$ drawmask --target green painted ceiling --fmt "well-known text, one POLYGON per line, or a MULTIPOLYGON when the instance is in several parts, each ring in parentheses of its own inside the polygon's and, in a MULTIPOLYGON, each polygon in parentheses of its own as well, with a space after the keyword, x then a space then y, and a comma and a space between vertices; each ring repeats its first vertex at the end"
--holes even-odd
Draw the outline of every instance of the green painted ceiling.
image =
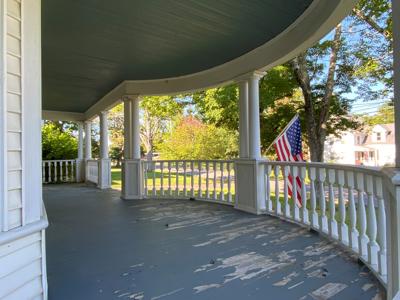
POLYGON ((76 0, 42 0, 43 109, 48 110, 84 112, 104 95, 124 80, 138 80, 167 78, 194 73, 220 65, 246 53, 267 42, 285 29, 299 17, 313 0, 76 0))

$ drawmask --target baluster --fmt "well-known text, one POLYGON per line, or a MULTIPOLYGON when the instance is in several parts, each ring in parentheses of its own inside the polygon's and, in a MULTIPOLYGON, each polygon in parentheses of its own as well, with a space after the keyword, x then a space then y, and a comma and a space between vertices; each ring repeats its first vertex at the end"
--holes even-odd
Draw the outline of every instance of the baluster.
POLYGON ((290 218, 290 208, 288 200, 288 182, 289 170, 289 166, 283 166, 283 171, 282 169, 284 180, 284 213, 285 217, 290 218))
POLYGON ((319 225, 318 214, 316 210, 317 202, 316 191, 315 187, 316 175, 316 169, 313 167, 311 167, 309 172, 310 186, 310 197, 311 217, 311 227, 318 230, 320 228, 319 225))
POLYGON ((267 164, 265 170, 266 189, 266 206, 267 212, 272 212, 273 210, 271 198, 271 192, 270 179, 270 175, 272 170, 272 166, 269 164, 267 164))
POLYGON ((348 245, 349 243, 348 231, 348 227, 346 223, 346 210, 344 198, 344 187, 343 189, 345 182, 345 174, 343 170, 338 170, 337 176, 339 199, 339 212, 340 218, 339 235, 339 239, 344 245, 348 245))
POLYGON ((200 160, 198 163, 198 173, 199 171, 198 180, 198 196, 199 198, 203 198, 202 185, 202 163, 200 160))
POLYGON ((335 239, 338 239, 338 231, 336 218, 335 201, 334 189, 333 185, 335 182, 335 170, 329 168, 328 173, 328 179, 329 199, 329 224, 328 222, 329 235, 335 239))
POLYGON ((175 191, 175 196, 178 197, 179 197, 179 163, 177 160, 175 163, 176 172, 176 176, 175 191))
POLYGON ((299 221, 300 221, 299 207, 298 204, 298 189, 297 182, 298 172, 298 168, 297 166, 293 166, 291 167, 292 185, 292 191, 293 211, 293 216, 294 220, 299 221))
POLYGON ((192 161, 190 162, 191 174, 191 189, 190 191, 191 197, 194 197, 194 162, 192 161))
POLYGON ((209 183, 209 161, 206 161, 206 199, 209 199, 210 198, 209 183))
POLYGON ((366 234, 367 225, 366 218, 366 212, 364 198, 364 174, 362 173, 357 173, 357 180, 358 202, 358 208, 357 206, 358 214, 359 236, 359 255, 365 259, 367 258, 368 253, 367 249, 367 245, 369 241, 368 237, 366 234))
POLYGON ((228 197, 227 201, 230 203, 232 203, 232 199, 231 186, 231 163, 229 162, 227 162, 227 177, 228 193, 228 197))
POLYGON ((65 164, 65 181, 68 182, 70 181, 69 174, 69 169, 68 171, 69 165, 69 161, 66 161, 65 164))
POLYGON ((348 172, 347 175, 348 196, 349 204, 349 216, 350 220, 349 237, 349 246, 356 252, 358 252, 358 239, 359 235, 358 231, 356 227, 357 221, 356 207, 354 197, 355 182, 354 181, 354 173, 352 172, 348 172))
POLYGON ((275 165, 274 169, 275 185, 275 202, 276 200, 275 209, 275 214, 278 215, 282 215, 281 205, 280 200, 280 194, 279 179, 280 167, 279 165, 275 165))
POLYGON ((168 196, 171 196, 172 195, 171 184, 171 163, 169 160, 167 164, 168 172, 168 196))
POLYGON ((326 172, 324 168, 319 168, 318 171, 318 180, 319 186, 318 184, 319 191, 319 195, 320 213, 319 220, 320 228, 323 232, 328 233, 328 222, 326 214, 326 207, 325 188, 325 184, 324 184, 326 177, 326 172))
POLYGON ((45 175, 46 175, 45 172, 45 162, 42 161, 42 183, 45 183, 46 182, 45 175))
POLYGON ((220 180, 220 200, 223 201, 224 201, 224 164, 222 161, 220 164, 220 177, 221 175, 220 180))
POLYGON ((216 190, 217 182, 217 178, 216 161, 214 161, 213 164, 213 173, 214 171, 213 178, 213 199, 216 200, 217 200, 217 188, 216 190))
POLYGON ((302 206, 301 211, 302 211, 301 218, 303 224, 309 225, 310 223, 309 219, 309 215, 307 207, 307 194, 305 181, 306 175, 307 170, 306 167, 300 167, 299 178, 300 178, 301 188, 301 202, 302 206))
POLYGON ((156 196, 156 178, 155 173, 156 175, 156 170, 157 162, 155 162, 151 161, 152 167, 154 163, 154 168, 153 168, 152 169, 152 195, 155 196, 156 196))
POLYGON ((149 192, 148 191, 148 163, 145 161, 143 161, 143 167, 144 177, 145 189, 144 194, 145 192, 145 196, 148 196, 149 192))
POLYGON ((57 184, 58 180, 58 169, 57 171, 58 165, 58 161, 55 161, 54 164, 54 182, 56 182, 57 184))
POLYGON ((160 187, 161 185, 160 190, 160 195, 163 196, 164 196, 164 163, 162 160, 160 163, 160 187))
POLYGON ((378 271, 381 276, 387 276, 387 257, 386 224, 386 218, 385 205, 383 195, 382 180, 379 176, 376 179, 376 193, 378 205, 378 230, 377 235, 379 247, 378 256, 378 271))
POLYGON ((377 234, 377 224, 375 207, 374 200, 374 177, 370 175, 366 175, 366 187, 368 198, 368 203, 367 210, 368 208, 367 227, 369 240, 368 245, 368 261, 371 266, 373 266, 377 271, 378 267, 378 256, 377 258, 379 247, 376 240, 377 234))
POLYGON ((187 164, 185 160, 183 163, 183 166, 184 178, 184 182, 183 194, 186 198, 187 195, 187 174, 186 169, 187 171, 187 164))

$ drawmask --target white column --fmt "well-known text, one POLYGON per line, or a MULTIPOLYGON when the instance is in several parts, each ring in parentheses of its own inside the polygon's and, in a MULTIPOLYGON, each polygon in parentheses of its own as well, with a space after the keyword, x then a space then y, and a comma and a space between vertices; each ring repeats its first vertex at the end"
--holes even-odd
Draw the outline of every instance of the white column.
POLYGON ((259 86, 259 80, 263 74, 259 72, 253 72, 241 77, 239 83, 239 99, 240 121, 239 127, 240 137, 240 159, 235 162, 236 168, 235 184, 236 188, 235 199, 235 208, 241 210, 256 214, 260 214, 264 212, 266 208, 265 201, 265 173, 264 166, 259 163, 261 156, 260 141, 259 86))
POLYGON ((125 97, 123 101, 124 103, 124 159, 131 159, 131 137, 131 100, 129 97, 125 97))
POLYGON ((100 158, 103 159, 108 159, 109 157, 109 150, 108 131, 108 121, 107 119, 108 115, 108 111, 104 111, 99 114, 100 122, 100 158))
POLYGON ((395 129, 396 151, 396 167, 400 169, 400 5, 399 1, 393 0, 392 2, 393 34, 393 54, 394 86, 394 97, 395 119, 395 129))
POLYGON ((138 95, 130 95, 124 97, 124 140, 124 159, 122 167, 122 190, 121 197, 126 200, 131 199, 141 199, 143 196, 143 172, 140 157, 140 113, 139 104, 140 100, 138 95))
POLYGON ((260 123, 259 100, 259 81, 262 75, 262 74, 256 72, 250 75, 248 91, 249 97, 248 96, 249 105, 249 158, 254 159, 261 159, 261 153, 260 146, 261 148, 260 137, 260 123))
POLYGON ((109 153, 108 130, 108 121, 107 119, 108 115, 108 111, 103 111, 99 114, 100 124, 100 158, 98 161, 98 188, 102 189, 106 189, 111 188, 111 161, 109 158, 109 153))
POLYGON ((132 159, 140 159, 140 116, 139 97, 136 97, 132 99, 131 107, 132 133, 131 131, 132 137, 132 144, 131 155, 132 159))
POLYGON ((249 158, 249 129, 248 106, 248 81, 244 80, 239 83, 239 140, 239 158, 249 158))
POLYGON ((83 122, 78 122, 78 153, 76 163, 76 171, 75 178, 76 182, 80 182, 84 181, 85 168, 84 155, 84 127, 83 122))
POLYGON ((85 143, 85 159, 91 159, 92 157, 91 137, 91 121, 85 121, 85 139, 84 137, 85 143))
POLYGON ((83 131, 83 124, 82 122, 78 122, 78 156, 77 158, 81 160, 82 159, 83 159, 84 144, 83 131))

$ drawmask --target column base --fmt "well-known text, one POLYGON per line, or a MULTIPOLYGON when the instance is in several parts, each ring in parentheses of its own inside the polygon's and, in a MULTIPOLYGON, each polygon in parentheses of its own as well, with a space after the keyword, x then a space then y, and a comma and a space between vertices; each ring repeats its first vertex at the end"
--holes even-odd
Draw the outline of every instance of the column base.
POLYGON ((125 200, 143 199, 143 176, 141 160, 139 159, 132 159, 128 160, 124 160, 122 164, 122 187, 121 198, 125 200))
POLYGON ((111 160, 109 159, 101 159, 98 161, 99 165, 98 184, 98 188, 103 189, 110 189, 112 180, 111 179, 111 160))
POLYGON ((266 209, 265 190, 265 183, 264 176, 265 178, 264 165, 259 164, 259 160, 248 159, 235 160, 236 173, 235 178, 236 193, 235 200, 235 208, 247 212, 259 215, 265 213, 266 209))
POLYGON ((76 159, 76 164, 75 177, 75 181, 79 183, 84 182, 85 182, 85 160, 83 159, 76 159))

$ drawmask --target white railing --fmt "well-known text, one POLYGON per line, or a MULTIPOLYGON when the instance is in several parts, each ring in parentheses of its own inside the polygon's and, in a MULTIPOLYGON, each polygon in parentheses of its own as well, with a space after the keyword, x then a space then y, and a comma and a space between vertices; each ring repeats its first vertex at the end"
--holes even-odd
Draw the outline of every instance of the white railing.
POLYGON ((234 162, 225 160, 162 160, 158 161, 142 161, 142 167, 144 182, 144 193, 145 197, 190 198, 233 205, 235 196, 235 184, 234 186, 235 175, 234 162))
POLYGON ((93 183, 98 184, 99 168, 99 164, 98 160, 91 159, 86 161, 86 181, 92 182, 93 183))
POLYGON ((289 221, 298 223, 309 227, 338 242, 355 253, 377 276, 384 285, 387 281, 387 239, 385 206, 391 195, 387 191, 385 175, 380 171, 369 168, 348 166, 311 163, 261 162, 265 169, 266 205, 267 213, 289 221), (291 196, 289 196, 291 183, 295 181, 295 177, 299 184, 293 184, 291 196), (293 204, 301 199, 301 206, 293 204))
POLYGON ((76 160, 42 160, 42 183, 55 183, 76 182, 76 160))

